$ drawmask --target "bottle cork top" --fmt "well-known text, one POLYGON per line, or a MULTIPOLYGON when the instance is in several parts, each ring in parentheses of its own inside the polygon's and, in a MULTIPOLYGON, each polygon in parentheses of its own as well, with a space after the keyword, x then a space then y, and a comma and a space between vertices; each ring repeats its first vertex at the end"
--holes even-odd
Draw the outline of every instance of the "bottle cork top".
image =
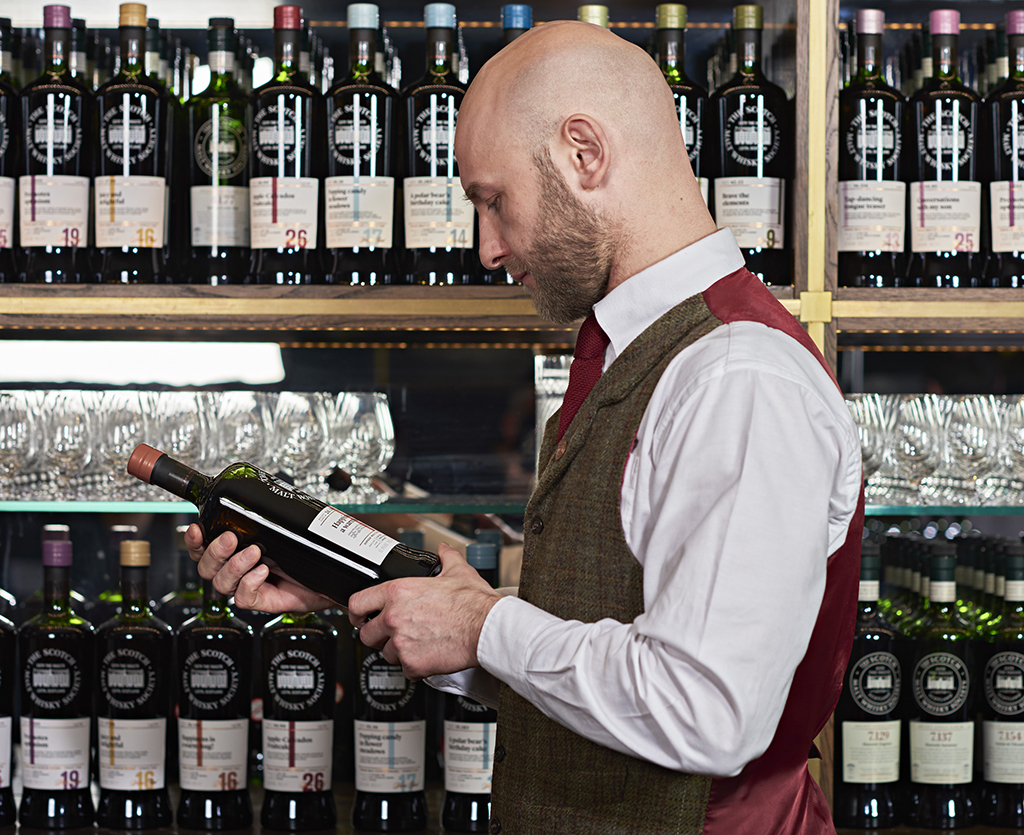
POLYGON ((1006 35, 1017 35, 1024 34, 1024 10, 1015 10, 1007 12, 1006 17, 1006 35))
POLYGON ((132 453, 127 464, 127 472, 131 475, 146 483, 150 483, 153 468, 163 453, 146 444, 139 444, 132 453))
POLYGON ((70 529, 68 525, 62 524, 45 524, 42 529, 41 538, 42 542, 51 541, 70 540, 70 529))
POLYGON ((72 27, 71 10, 69 6, 63 5, 44 5, 43 12, 44 28, 63 28, 68 29, 72 27))
POLYGON ((606 28, 609 26, 609 11, 607 6, 590 4, 579 6, 577 16, 579 21, 588 22, 606 28))
POLYGON ((376 4, 366 3, 355 3, 347 6, 346 15, 347 24, 349 29, 370 29, 377 30, 379 22, 379 8, 376 4))
POLYGON ((929 17, 929 27, 932 35, 958 35, 960 28, 960 15, 959 11, 950 9, 933 10, 929 17))
POLYGON ((503 29, 530 29, 532 26, 532 6, 523 4, 506 4, 501 7, 501 21, 503 29))
POLYGON ((744 29, 748 30, 752 29, 761 30, 763 27, 763 8, 759 5, 749 4, 735 6, 733 10, 733 18, 732 29, 744 29))
POLYGON ((302 10, 300 6, 294 5, 282 5, 274 7, 274 29, 290 29, 297 30, 302 28, 302 10))
POLYGON ((656 29, 685 29, 687 25, 687 6, 680 4, 661 4, 656 7, 656 29))
POLYGON ((140 540, 126 540, 120 543, 120 565, 134 567, 148 567, 150 564, 150 545, 148 541, 140 540))
POLYGON ((62 540, 43 541, 42 548, 42 561, 44 566, 49 567, 68 567, 72 565, 72 545, 70 541, 62 540))
POLYGON ((424 8, 424 20, 426 28, 455 28, 456 24, 456 13, 455 6, 449 3, 429 3, 424 8))
POLYGON ((875 34, 880 35, 884 33, 884 22, 885 16, 884 11, 873 9, 861 9, 856 12, 855 23, 856 34, 875 34))
POLYGON ((145 28, 147 25, 147 8, 145 4, 135 3, 124 3, 120 5, 119 27, 130 27, 145 28))

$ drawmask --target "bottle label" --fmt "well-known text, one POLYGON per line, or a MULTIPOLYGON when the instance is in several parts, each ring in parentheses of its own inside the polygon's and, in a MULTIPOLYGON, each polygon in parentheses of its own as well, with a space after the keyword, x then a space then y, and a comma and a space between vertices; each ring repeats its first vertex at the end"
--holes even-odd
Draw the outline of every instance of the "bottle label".
POLYGON ((398 541, 388 536, 342 512, 328 506, 323 508, 309 526, 308 530, 374 564, 381 565, 392 549, 399 545, 398 541))
POLYGON ((880 101, 876 102, 874 109, 867 111, 868 102, 862 100, 858 103, 865 109, 853 116, 848 125, 845 138, 845 149, 847 157, 853 161, 862 172, 867 171, 875 172, 893 167, 899 158, 901 150, 901 128, 894 113, 885 110, 880 101))
POLYGON ((308 651, 299 649, 289 649, 278 653, 271 659, 266 680, 267 689, 275 705, 286 711, 294 712, 307 710, 314 707, 323 697, 326 686, 325 672, 320 657, 308 651))
POLYGON ((1024 182, 1003 181, 990 183, 990 201, 992 240, 992 252, 1008 252, 1024 250, 1024 182))
POLYGON ((234 791, 246 788, 248 740, 248 719, 220 720, 197 720, 180 718, 178 722, 179 740, 180 783, 182 789, 201 791, 234 791))
MULTIPOLYGON (((927 587, 922 586, 922 593, 933 602, 956 602, 956 585, 955 581, 933 581, 929 579, 927 587)), ((925 578, 922 576, 922 584, 925 578)))
MULTIPOLYGON (((375 159, 383 143, 383 127, 378 109, 378 96, 368 95, 365 101, 361 102, 361 94, 357 92, 352 94, 351 101, 336 107, 331 114, 328 135, 329 151, 335 161, 347 168, 353 168, 363 162, 369 163, 371 168, 375 167, 375 159)), ((369 176, 374 177, 376 172, 371 172, 369 176)))
POLYGON ((955 182, 944 181, 940 182, 911 182, 911 202, 910 213, 912 250, 916 252, 936 252, 941 251, 978 252, 980 248, 981 186, 980 182, 962 181, 955 182))
POLYGON ((454 171, 454 144, 455 128, 458 112, 454 95, 430 94, 428 105, 415 116, 412 134, 414 150, 420 161, 429 165, 433 176, 454 171))
POLYGON ((331 789, 332 772, 333 720, 307 721, 285 721, 264 719, 262 723, 264 786, 267 790, 289 792, 327 791, 331 789))
POLYGON ((715 179, 715 216, 719 228, 730 227, 739 247, 776 249, 784 246, 785 181, 779 178, 763 177, 721 177, 715 179))
POLYGON ((100 672, 100 684, 102 693, 111 706, 120 710, 133 710, 145 706, 155 692, 157 675, 152 659, 144 652, 128 647, 120 647, 108 652, 102 660, 100 672))
POLYGON ((697 181, 705 206, 709 206, 709 179, 705 177, 698 177, 697 181))
POLYGON ((255 177, 250 180, 250 193, 251 247, 258 249, 276 248, 315 249, 317 245, 317 212, 319 179, 310 177, 255 177))
POLYGON ((897 657, 889 652, 874 652, 861 657, 851 666, 848 676, 849 692, 857 706, 864 711, 876 715, 885 715, 895 710, 901 696, 901 668, 897 657))
POLYGON ((698 158, 703 144, 703 132, 700 114, 693 107, 688 107, 685 94, 674 93, 677 115, 679 119, 681 131, 688 154, 689 160, 692 166, 698 158))
POLYGON ((1004 580, 1004 585, 1003 596, 1007 602, 1017 602, 1024 601, 1024 581, 1014 580, 1004 580))
POLYGON ((444 720, 445 791, 471 794, 489 794, 491 789, 496 722, 460 722, 444 720))
POLYGON ((726 154, 738 165, 750 168, 758 169, 772 161, 778 153, 780 146, 780 139, 776 116, 764 106, 764 97, 760 95, 740 97, 741 105, 727 116, 724 128, 724 141, 726 154))
POLYGON ((986 700, 990 708, 1004 716, 1019 716, 1024 713, 1024 654, 1012 650, 995 653, 985 666, 984 684, 986 700))
POLYGON ((970 675, 962 659, 950 653, 938 652, 926 655, 915 665, 913 685, 914 697, 919 707, 924 711, 935 716, 946 716, 957 711, 966 703, 970 690, 970 675))
POLYGON ((69 790, 89 787, 90 732, 90 718, 86 717, 68 719, 32 718, 23 715, 20 720, 21 736, 21 758, 22 774, 25 787, 34 789, 69 790))
POLYGON ((191 186, 190 191, 192 245, 198 247, 249 247, 249 213, 250 205, 249 190, 246 186, 191 186))
POLYGON ((1007 722, 985 720, 983 724, 984 779, 990 782, 1008 784, 1024 783, 1024 722, 1007 722))
POLYGON ((394 177, 364 177, 338 176, 325 179, 326 225, 326 243, 329 248, 370 247, 390 249, 393 243, 394 177))
POLYGON ((974 745, 974 722, 936 723, 911 720, 909 724, 910 736, 911 782, 929 784, 966 784, 972 781, 974 745))
POLYGON ((221 112, 216 118, 209 119, 198 128, 193 143, 193 152, 198 168, 213 180, 229 179, 238 175, 245 169, 249 151, 244 123, 221 112))
POLYGON ((919 152, 922 164, 938 171, 950 173, 970 162, 975 148, 975 135, 970 118, 957 104, 953 106, 940 107, 938 117, 935 111, 929 110, 921 120, 921 131, 918 138, 919 152))
POLYGON ((166 718, 136 719, 116 719, 99 717, 98 722, 100 787, 106 789, 137 791, 161 789, 165 787, 166 718))
POLYGON ((300 123, 299 114, 287 105, 285 97, 281 95, 268 102, 254 113, 252 135, 253 149, 260 164, 277 168, 285 163, 293 163, 302 156, 306 149, 307 138, 305 127, 300 123))
POLYGON ((375 793, 403 793, 420 791, 424 788, 426 724, 424 720, 397 722, 375 722, 355 720, 355 744, 356 790, 375 793))
POLYGON ((13 239, 15 184, 15 179, 7 177, 0 177, 0 249, 13 248, 13 239))
MULTIPOLYGON (((134 102, 129 101, 113 104, 103 113, 100 134, 101 149, 106 159, 115 165, 122 168, 134 166, 149 159, 155 152, 158 131, 156 127, 153 108, 149 106, 150 102, 146 100, 138 100, 134 102)), ((127 93, 124 98, 129 99, 127 93)))
POLYGON ((4 716, 0 718, 0 789, 11 787, 12 782, 11 744, 12 740, 12 717, 4 716))
POLYGON ((33 706, 42 710, 62 710, 72 703, 81 691, 82 683, 82 670, 76 657, 65 650, 56 647, 48 646, 32 651, 23 664, 24 689, 33 706))
POLYGON ((70 96, 55 94, 47 96, 47 104, 40 105, 30 112, 23 132, 26 155, 38 163, 46 166, 48 171, 64 166, 76 158, 81 150, 82 130, 78 114, 70 96))
POLYGON ((873 251, 902 252, 904 248, 906 184, 901 182, 862 180, 840 182, 839 223, 839 251, 873 251))
POLYGON ((376 651, 369 654, 364 658, 359 671, 359 685, 362 696, 368 705, 378 712, 395 713, 406 707, 416 694, 417 684, 404 676, 401 666, 388 663, 380 652, 376 651))
POLYGON ((860 722, 842 721, 843 745, 843 781, 847 783, 892 783, 899 779, 901 721, 897 720, 860 722))
POLYGON ((109 176, 97 177, 95 183, 95 225, 96 245, 100 247, 128 247, 151 248, 163 247, 165 240, 165 214, 167 206, 167 189, 165 177, 133 176, 109 176))
POLYGON ((236 659, 222 651, 211 648, 204 648, 191 652, 184 661, 181 673, 181 687, 189 703, 200 710, 214 711, 226 708, 237 697, 240 684, 240 673, 236 659))
POLYGON ((474 210, 472 204, 467 200, 459 178, 435 177, 407 177, 404 181, 404 217, 407 248, 425 248, 432 247, 462 249, 471 249, 474 245, 473 224, 474 210))
POLYGON ((20 245, 25 247, 46 246, 63 246, 74 247, 87 245, 89 219, 90 181, 85 177, 62 175, 27 175, 19 178, 20 245))
POLYGON ((858 600, 864 602, 877 602, 879 594, 879 580, 868 580, 870 581, 860 580, 858 590, 858 600))

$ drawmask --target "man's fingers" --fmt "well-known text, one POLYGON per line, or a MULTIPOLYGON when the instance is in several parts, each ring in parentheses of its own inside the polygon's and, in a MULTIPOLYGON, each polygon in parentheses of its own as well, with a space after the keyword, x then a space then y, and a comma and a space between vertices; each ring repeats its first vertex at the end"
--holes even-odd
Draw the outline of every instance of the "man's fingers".
MULTIPOLYGON (((222 594, 230 595, 234 594, 242 577, 258 563, 260 556, 260 551, 257 545, 251 545, 230 557, 213 576, 203 578, 212 580, 215 589, 222 594)), ((210 548, 214 548, 212 542, 210 548)))
POLYGON ((260 609, 261 588, 269 576, 271 570, 265 565, 258 565, 241 577, 234 592, 235 603, 243 609, 260 609))
POLYGON ((382 610, 387 598, 387 592, 383 584, 365 589, 351 596, 346 607, 348 612, 350 622, 357 628, 363 627, 373 615, 382 610))
POLYGON ((197 523, 192 523, 188 527, 185 533, 184 538, 185 544, 192 560, 198 562, 204 554, 203 534, 202 529, 197 523))

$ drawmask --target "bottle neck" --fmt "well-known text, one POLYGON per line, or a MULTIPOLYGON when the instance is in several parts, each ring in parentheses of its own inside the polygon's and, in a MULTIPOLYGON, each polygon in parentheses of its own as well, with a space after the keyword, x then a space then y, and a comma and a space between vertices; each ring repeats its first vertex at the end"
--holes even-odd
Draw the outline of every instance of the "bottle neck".
POLYGON ((50 74, 60 74, 70 70, 70 38, 71 30, 62 28, 46 28, 44 39, 44 72, 50 74))
POLYGON ((236 57, 234 52, 222 51, 218 50, 209 52, 208 63, 211 74, 211 80, 215 79, 219 79, 232 76, 235 72, 236 66, 236 57))
POLYGON ((454 51, 455 33, 453 29, 443 28, 428 28, 427 33, 427 44, 426 59, 428 73, 440 79, 449 75, 453 70, 452 56, 454 51))
POLYGON ((507 28, 503 30, 503 45, 507 46, 509 44, 527 31, 527 29, 511 28, 507 28))
POLYGON ((1008 47, 1009 69, 1010 77, 1016 80, 1024 80, 1024 34, 1008 36, 1008 47))
POLYGON ((203 614, 205 618, 222 618, 230 615, 227 596, 216 591, 213 587, 212 581, 203 579, 203 614))
POLYGON ((351 79, 361 79, 375 71, 376 57, 376 30, 358 28, 350 30, 349 49, 349 63, 351 79))
POLYGON ((70 608, 70 577, 71 571, 70 567, 56 566, 46 566, 44 570, 44 613, 52 616, 66 613, 70 608))
POLYGON ((150 476, 150 483, 163 489, 200 507, 205 499, 212 479, 205 475, 163 454, 157 461, 150 476))
POLYGON ((141 617, 150 615, 148 591, 148 568, 136 566, 121 566, 122 615, 128 617, 141 617))
POLYGON ((120 39, 120 63, 119 72, 123 75, 137 75, 144 74, 144 55, 146 30, 142 27, 121 27, 119 31, 120 39))
POLYGON ((932 35, 932 68, 933 78, 950 81, 958 79, 957 55, 958 51, 958 35, 932 35))
POLYGON ((857 34, 857 80, 861 82, 875 80, 881 78, 881 34, 857 34))
POLYGON ((301 31, 296 29, 275 29, 275 75, 278 80, 285 80, 298 74, 300 70, 301 31))
POLYGON ((737 72, 745 76, 761 75, 761 30, 753 29, 742 29, 736 31, 736 48, 737 72))

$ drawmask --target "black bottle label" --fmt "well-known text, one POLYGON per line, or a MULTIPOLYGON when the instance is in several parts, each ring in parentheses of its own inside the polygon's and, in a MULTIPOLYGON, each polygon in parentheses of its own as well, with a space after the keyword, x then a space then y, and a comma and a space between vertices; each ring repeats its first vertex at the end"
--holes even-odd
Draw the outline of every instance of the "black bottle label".
POLYGON ((124 710, 132 710, 143 706, 154 694, 156 683, 156 675, 152 659, 141 651, 129 648, 117 648, 107 653, 102 660, 100 675, 101 690, 111 706, 124 710))
POLYGON ((893 654, 888 652, 877 652, 860 657, 850 670, 848 680, 850 693, 857 706, 864 711, 873 715, 884 715, 892 712, 898 704, 901 690, 901 672, 899 662, 893 654))
POLYGON ((990 708, 1003 716, 1018 716, 1024 713, 1024 654, 1012 651, 996 653, 986 665, 984 683, 986 699, 990 708))
POLYGON ((926 655, 917 664, 914 670, 913 689, 915 699, 921 710, 934 716, 948 716, 962 708, 967 701, 970 689, 970 675, 964 662, 956 656, 949 653, 938 652, 926 655))
POLYGON ((346 167, 353 168, 360 162, 369 161, 379 152, 383 141, 382 115, 366 104, 355 105, 359 95, 355 93, 354 100, 341 107, 336 108, 331 115, 328 137, 329 150, 335 161, 346 167))
MULTIPOLYGON (((689 107, 685 107, 685 114, 681 114, 683 136, 691 165, 698 159, 703 145, 703 133, 700 115, 697 111, 689 107)), ((681 98, 677 100, 677 113, 685 106, 685 99, 681 98)))
POLYGON ((125 163, 125 148, 127 144, 128 165, 134 166, 150 158, 155 152, 157 136, 153 111, 139 102, 129 103, 126 112, 124 102, 109 107, 103 114, 100 135, 100 144, 104 156, 115 165, 122 167, 125 163))
POLYGON ((439 173, 447 173, 449 154, 449 147, 454 141, 454 133, 458 110, 453 95, 439 95, 429 97, 430 105, 417 113, 414 119, 412 135, 413 147, 420 160, 428 165, 435 162, 439 173))
POLYGON ((82 682, 82 670, 77 660, 70 652, 54 647, 45 647, 31 653, 25 662, 23 672, 26 691, 33 705, 43 710, 57 710, 67 707, 80 693, 82 682))
POLYGON ((209 119, 198 128, 193 144, 193 150, 196 163, 200 170, 211 178, 226 179, 236 177, 244 170, 248 157, 248 147, 245 126, 242 122, 227 115, 221 115, 215 119, 209 119))
POLYGON ((205 648, 190 653, 184 661, 182 669, 182 687, 190 703, 200 710, 217 710, 228 706, 237 695, 240 681, 240 673, 235 659, 222 651, 205 648))
POLYGON ((404 675, 400 665, 389 664, 380 653, 376 652, 367 656, 361 666, 359 678, 360 691, 369 706, 378 711, 386 713, 396 713, 408 705, 412 700, 416 691, 416 683, 408 680, 404 675))
MULTIPOLYGON (((1015 164, 1018 170, 1024 172, 1024 117, 1011 115, 1004 124, 1000 139, 1000 143, 1003 154, 1009 162, 1010 168, 1015 164)), ((1007 171, 1003 179, 1014 179, 1007 171)))
POLYGON ((969 116, 958 111, 955 117, 952 108, 944 108, 938 118, 935 112, 927 112, 921 120, 921 130, 918 138, 919 152, 922 163, 933 169, 951 172, 956 162, 958 168, 962 168, 970 163, 975 149, 975 136, 969 116))
POLYGON ((0 108, 0 158, 8 151, 10 141, 10 136, 9 121, 4 110, 0 108))
POLYGON ((323 695, 325 686, 325 672, 321 660, 314 654, 304 650, 290 649, 276 654, 270 661, 267 683, 268 690, 276 705, 289 712, 303 711, 314 707, 323 695))
POLYGON ((289 107, 280 108, 276 103, 270 103, 259 109, 254 116, 252 138, 253 146, 258 160, 263 164, 269 166, 276 166, 280 164, 280 156, 283 152, 284 161, 293 162, 299 147, 306 148, 305 126, 298 124, 297 112, 289 107), (296 144, 296 134, 300 140, 296 144))
POLYGON ((490 708, 476 701, 472 700, 460 695, 456 697, 456 701, 460 710, 465 713, 482 715, 487 713, 490 708))
POLYGON ((47 105, 40 105, 29 113, 24 133, 26 151, 36 162, 46 165, 51 161, 56 166, 62 166, 75 158, 81 149, 82 133, 78 115, 74 107, 69 106, 70 102, 60 95, 54 95, 52 109, 47 105))
POLYGON ((853 160, 858 168, 877 173, 879 167, 890 170, 898 163, 902 147, 902 138, 901 129, 895 114, 876 105, 875 109, 869 111, 865 114, 857 113, 851 120, 847 128, 845 139, 846 154, 853 160), (883 125, 877 124, 880 116, 883 125))
POLYGON ((724 135, 725 150, 734 162, 742 166, 756 168, 760 165, 766 165, 774 159, 780 148, 780 138, 777 118, 773 113, 758 102, 756 96, 750 101, 746 101, 729 115, 726 120, 724 135))

